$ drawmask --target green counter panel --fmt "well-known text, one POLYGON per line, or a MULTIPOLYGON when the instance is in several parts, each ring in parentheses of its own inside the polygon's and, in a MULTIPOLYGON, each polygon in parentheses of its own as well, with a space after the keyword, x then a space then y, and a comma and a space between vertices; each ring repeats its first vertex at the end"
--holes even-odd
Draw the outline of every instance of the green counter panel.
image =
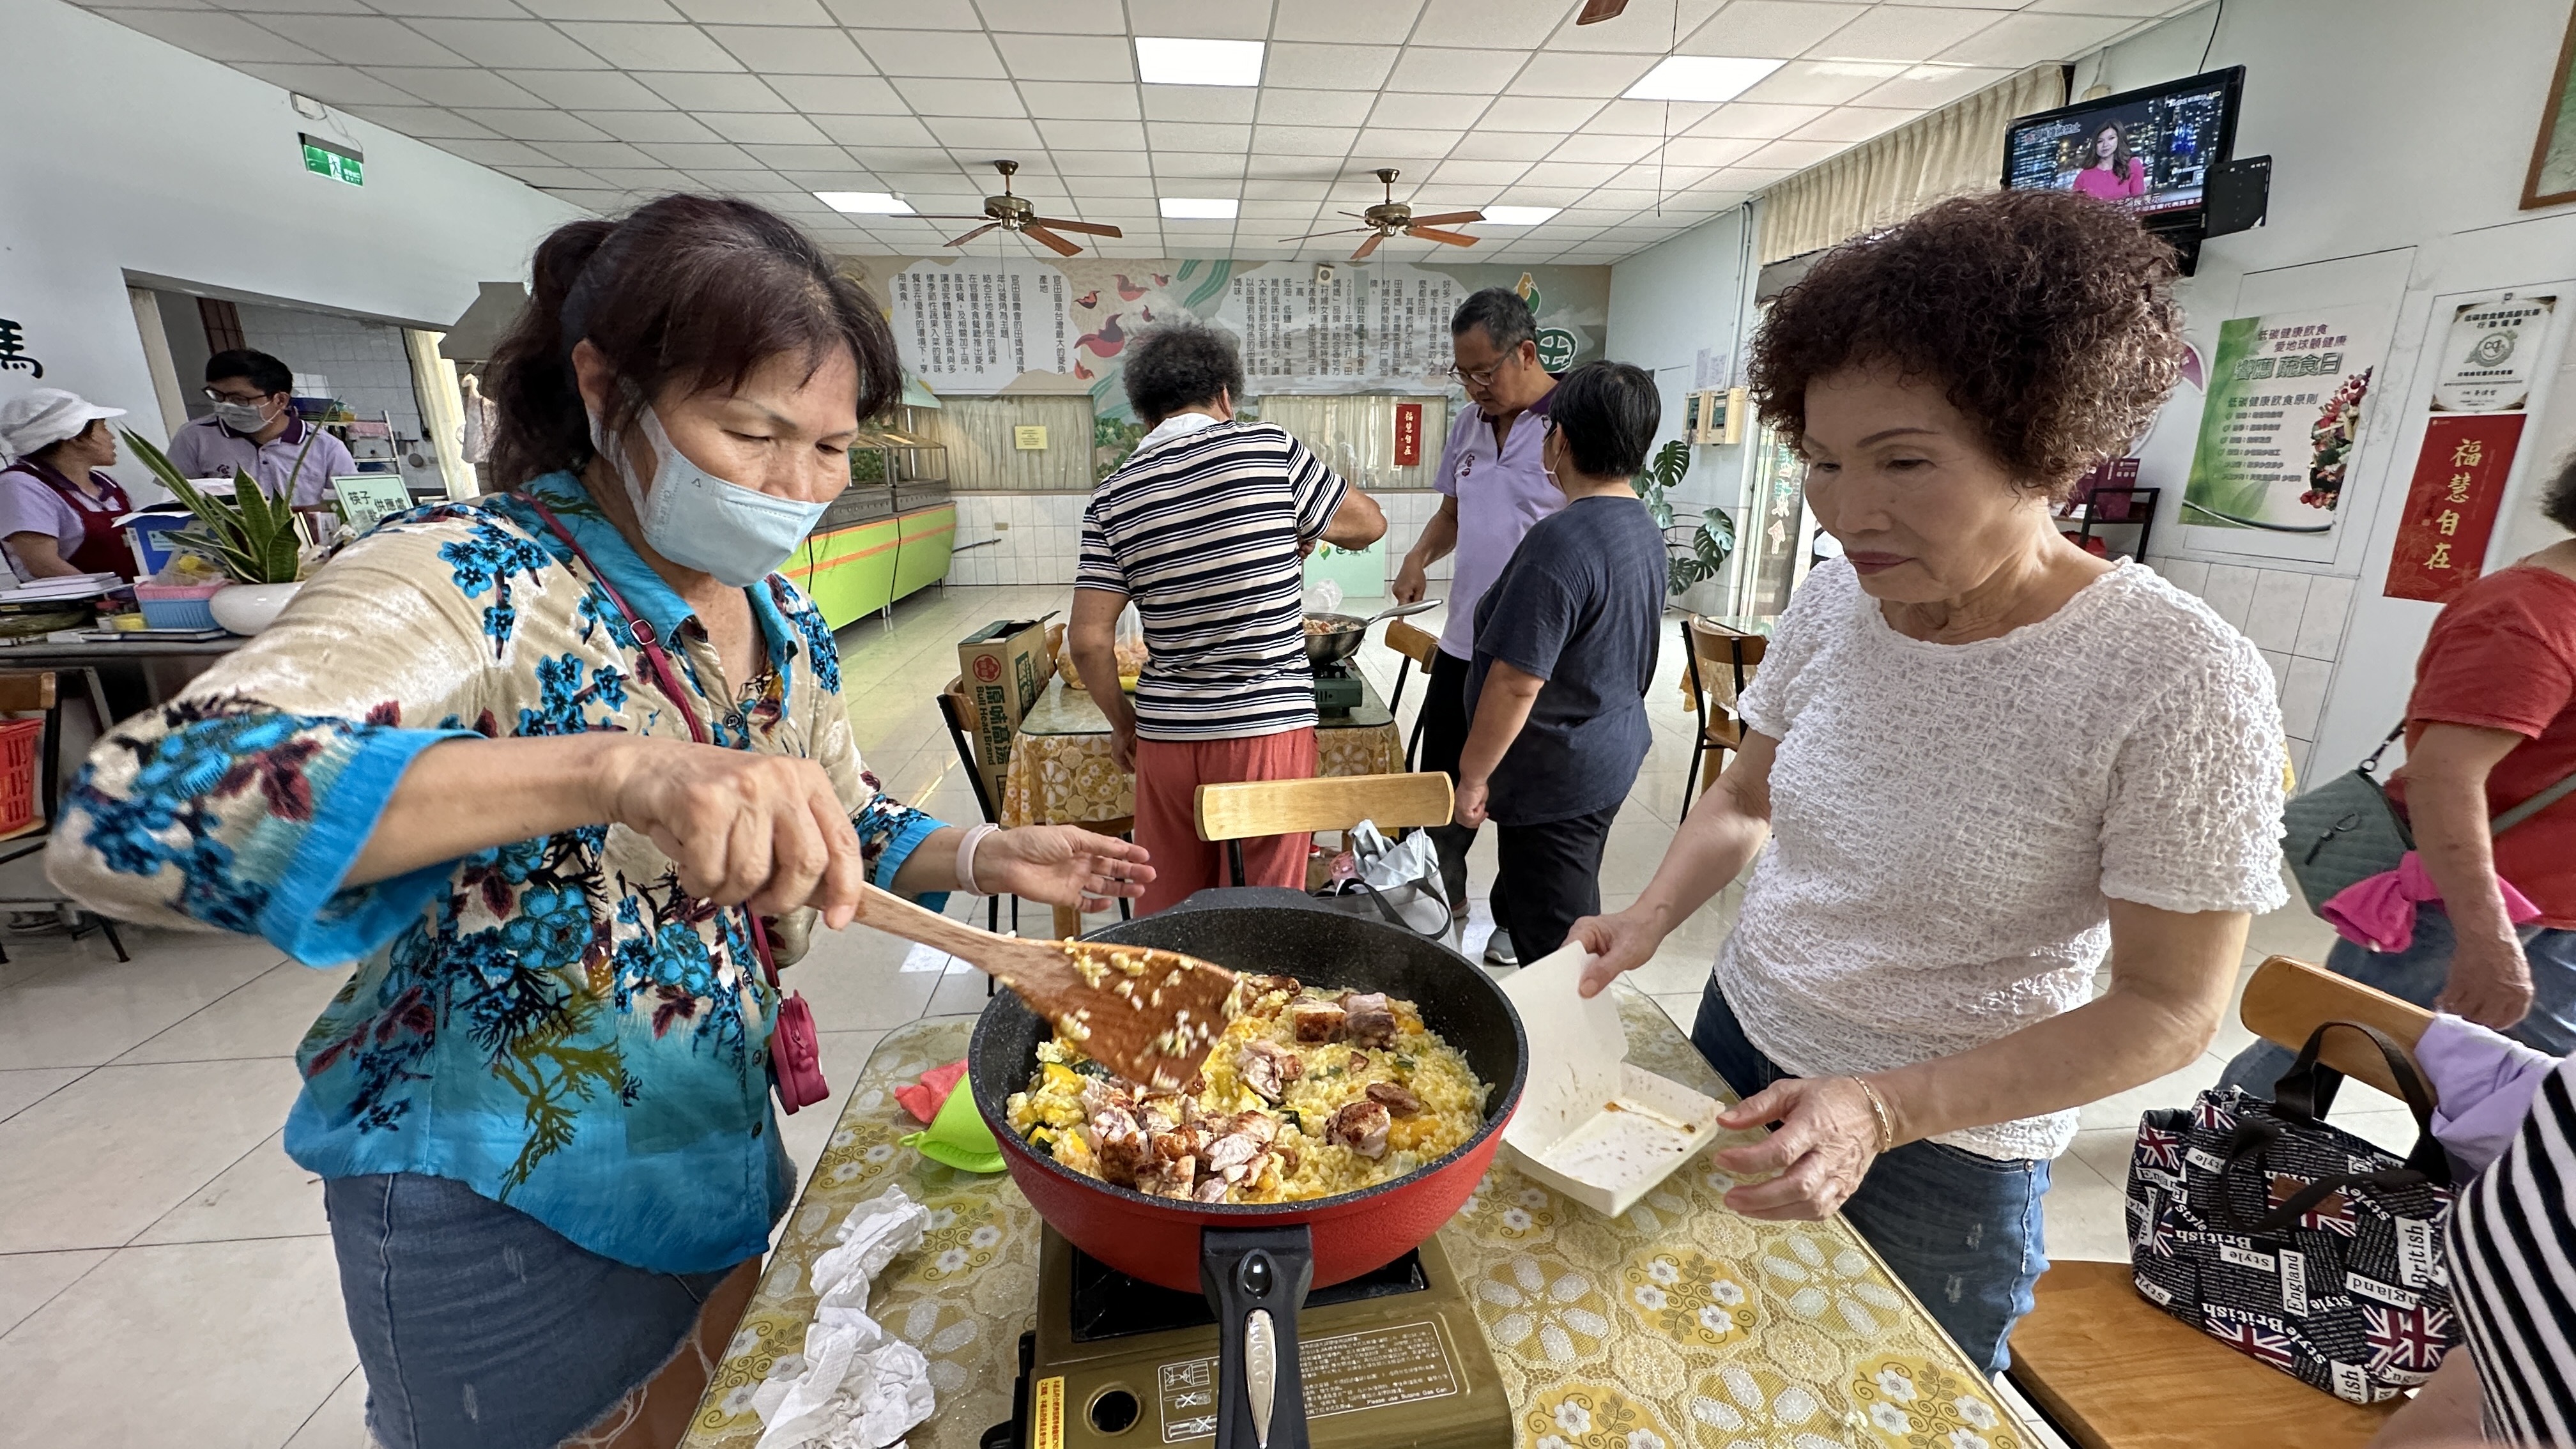
POLYGON ((830 626, 836 630, 946 576, 955 532, 955 505, 945 504, 809 538, 781 569, 813 599, 830 626))

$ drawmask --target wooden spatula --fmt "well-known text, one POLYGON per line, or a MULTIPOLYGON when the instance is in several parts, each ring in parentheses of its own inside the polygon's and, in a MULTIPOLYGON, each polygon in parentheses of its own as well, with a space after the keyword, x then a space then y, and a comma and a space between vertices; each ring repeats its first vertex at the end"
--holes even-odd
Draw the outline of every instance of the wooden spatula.
POLYGON ((1227 969, 1171 951, 1094 942, 1033 940, 997 935, 948 918, 873 886, 864 886, 859 920, 878 930, 949 953, 992 975, 1091 1057, 1130 1081, 1164 1090, 1179 1090, 1195 1076, 1219 1033, 1239 1011, 1239 977, 1227 969))

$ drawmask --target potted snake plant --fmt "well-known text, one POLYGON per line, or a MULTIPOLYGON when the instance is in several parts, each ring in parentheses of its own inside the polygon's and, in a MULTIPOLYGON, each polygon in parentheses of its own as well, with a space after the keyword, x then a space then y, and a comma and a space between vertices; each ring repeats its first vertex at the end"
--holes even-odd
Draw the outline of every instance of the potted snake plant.
MULTIPOLYGON (((173 532, 167 541, 214 561, 232 583, 206 599, 216 623, 234 634, 251 635, 273 622, 299 588, 306 561, 289 494, 287 500, 270 499, 244 470, 235 469, 231 499, 205 492, 184 478, 160 449, 128 429, 123 435, 129 448, 194 517, 197 527, 173 532)), ((290 478, 299 475, 306 453, 300 452, 290 478)), ((304 449, 308 452, 318 429, 309 429, 304 449)))

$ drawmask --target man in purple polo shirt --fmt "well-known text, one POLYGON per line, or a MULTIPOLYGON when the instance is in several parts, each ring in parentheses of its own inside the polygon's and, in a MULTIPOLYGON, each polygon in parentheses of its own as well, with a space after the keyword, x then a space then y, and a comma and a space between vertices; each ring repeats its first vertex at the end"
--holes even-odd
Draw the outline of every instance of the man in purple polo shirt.
MULTIPOLYGON (((1493 287, 1471 294, 1453 315, 1453 374, 1477 407, 1462 413, 1452 427, 1434 481, 1445 500, 1406 556, 1393 587, 1399 603, 1425 597, 1428 565, 1455 551, 1452 585, 1446 599, 1446 620, 1421 706, 1422 742, 1419 769, 1444 771, 1455 781, 1470 722, 1465 689, 1474 649, 1474 620, 1478 602, 1502 572, 1529 527, 1563 507, 1566 498, 1547 478, 1540 462, 1545 417, 1556 382, 1537 363, 1535 319, 1525 300, 1508 288, 1493 287)), ((1446 890, 1454 908, 1463 912, 1473 827, 1435 827, 1446 890)), ((1487 959, 1498 964, 1519 964, 1508 934, 1498 928, 1488 943, 1487 959)))
POLYGON ((358 471, 346 445, 326 430, 312 429, 292 407, 293 375, 285 363, 270 355, 246 348, 217 352, 207 362, 205 394, 214 405, 213 415, 184 424, 173 436, 167 453, 182 477, 230 479, 236 467, 249 473, 263 492, 272 497, 289 497, 293 506, 312 507, 328 500, 330 478, 358 471))

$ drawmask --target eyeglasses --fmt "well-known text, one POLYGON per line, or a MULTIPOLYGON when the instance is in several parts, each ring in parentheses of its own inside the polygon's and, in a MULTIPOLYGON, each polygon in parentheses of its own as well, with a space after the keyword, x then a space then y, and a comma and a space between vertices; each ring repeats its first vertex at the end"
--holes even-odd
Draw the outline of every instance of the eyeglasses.
POLYGON ((224 392, 213 387, 201 388, 204 397, 211 402, 220 403, 233 403, 249 405, 258 405, 265 402, 269 394, 257 392, 246 394, 224 392))
POLYGON ((1463 370, 1454 364, 1439 370, 1435 375, 1450 380, 1462 381, 1470 385, 1480 387, 1489 386, 1504 364, 1498 363, 1490 367, 1474 370, 1463 370))

